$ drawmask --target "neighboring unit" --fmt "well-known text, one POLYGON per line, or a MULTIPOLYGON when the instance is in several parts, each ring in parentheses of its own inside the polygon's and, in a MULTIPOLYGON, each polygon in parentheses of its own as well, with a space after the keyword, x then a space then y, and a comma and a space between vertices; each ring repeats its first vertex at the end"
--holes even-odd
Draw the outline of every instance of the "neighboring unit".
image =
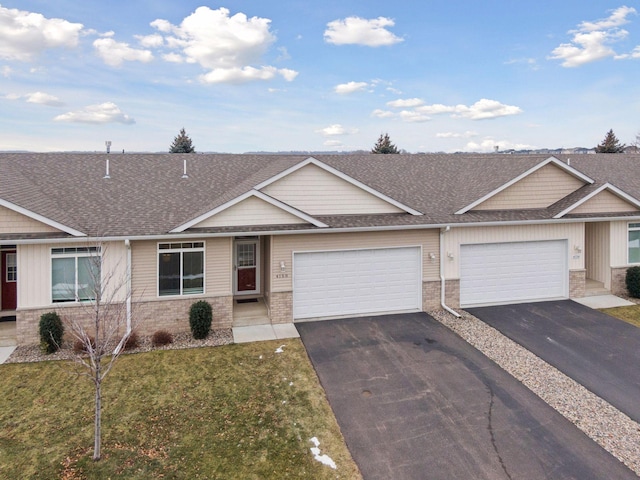
POLYGON ((61 315, 79 315, 86 300, 97 256, 101 275, 124 278, 133 293, 132 312, 144 319, 140 327, 142 335, 164 328, 175 333, 189 330, 188 309, 196 300, 207 300, 213 307, 215 328, 234 326, 252 301, 253 322, 285 323, 337 317, 472 306, 582 297, 592 289, 624 294, 624 274, 629 265, 640 264, 640 172, 635 155, 405 155, 321 155, 314 158, 294 155, 44 154, 0 154, 0 317, 16 317, 18 344, 38 343, 37 325, 41 314, 55 309, 61 315))

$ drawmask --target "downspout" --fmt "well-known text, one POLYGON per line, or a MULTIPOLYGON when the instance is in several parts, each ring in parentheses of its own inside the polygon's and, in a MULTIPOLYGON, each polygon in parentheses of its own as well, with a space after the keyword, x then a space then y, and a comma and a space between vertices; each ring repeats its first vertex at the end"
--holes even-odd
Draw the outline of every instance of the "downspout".
POLYGON ((131 288, 132 255, 131 251, 131 247, 129 239, 125 239, 125 244, 127 251, 126 276, 126 315, 127 333, 131 333, 131 299, 132 293, 131 288))
POLYGON ((461 319, 461 315, 446 305, 445 300, 445 288, 444 265, 444 245, 443 241, 445 232, 450 230, 449 225, 445 228, 440 228, 440 269, 441 291, 441 306, 447 311, 456 317, 461 319))

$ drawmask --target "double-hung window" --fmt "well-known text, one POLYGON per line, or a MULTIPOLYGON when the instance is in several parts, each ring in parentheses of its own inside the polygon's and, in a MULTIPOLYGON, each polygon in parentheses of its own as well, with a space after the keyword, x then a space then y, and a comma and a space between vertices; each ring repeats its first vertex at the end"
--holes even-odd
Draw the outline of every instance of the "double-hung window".
POLYGON ((204 294, 204 242, 183 242, 181 243, 159 243, 158 248, 158 296, 171 296, 197 294, 204 294))
POLYGON ((636 264, 640 263, 640 223, 629 223, 628 230, 628 263, 632 264, 636 264))
POLYGON ((53 303, 62 302, 71 302, 95 300, 100 291, 101 265, 100 247, 66 247, 64 248, 55 248, 51 249, 52 259, 52 299, 53 303))

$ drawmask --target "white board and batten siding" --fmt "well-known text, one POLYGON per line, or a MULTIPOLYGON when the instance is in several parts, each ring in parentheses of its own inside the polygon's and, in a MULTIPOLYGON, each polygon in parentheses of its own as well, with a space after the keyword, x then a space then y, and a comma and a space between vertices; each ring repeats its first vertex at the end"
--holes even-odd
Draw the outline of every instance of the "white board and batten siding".
POLYGON ((462 307, 502 304, 569 298, 569 280, 567 239, 547 241, 519 242, 461 245, 460 302, 462 307))
POLYGON ((295 252, 293 259, 293 315, 295 320, 341 316, 375 314, 386 312, 411 311, 420 311, 422 303, 422 287, 421 246, 408 247, 312 252, 295 252))

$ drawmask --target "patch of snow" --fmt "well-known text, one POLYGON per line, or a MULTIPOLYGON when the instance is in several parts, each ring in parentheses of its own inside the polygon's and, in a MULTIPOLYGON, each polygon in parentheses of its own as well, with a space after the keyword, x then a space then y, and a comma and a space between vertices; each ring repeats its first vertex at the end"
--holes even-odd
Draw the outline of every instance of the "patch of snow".
POLYGON ((261 355, 260 354, 259 359, 263 359, 263 356, 261 355))
POLYGON ((295 383, 291 382, 290 381, 289 386, 293 386, 294 384, 295 383))
POLYGON ((310 440, 310 442, 314 444, 316 448, 317 447, 320 445, 319 439, 318 441, 317 437, 312 437, 310 440))
POLYGON ((325 454, 321 454, 321 450, 318 448, 320 443, 317 437, 312 437, 309 441, 316 446, 310 448, 311 453, 314 455, 314 459, 319 462, 332 468, 333 469, 337 468, 335 463, 329 456, 325 454))
POLYGON ((283 347, 287 346, 286 345, 282 345, 276 349, 275 352, 276 353, 283 353, 283 347))

